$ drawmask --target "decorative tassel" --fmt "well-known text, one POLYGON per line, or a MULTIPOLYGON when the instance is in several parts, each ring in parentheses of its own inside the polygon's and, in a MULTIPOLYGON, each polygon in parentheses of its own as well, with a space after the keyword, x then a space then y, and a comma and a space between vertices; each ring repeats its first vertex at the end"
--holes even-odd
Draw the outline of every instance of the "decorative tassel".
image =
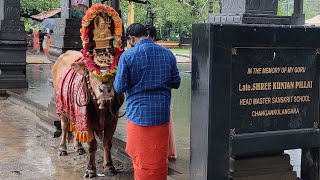
POLYGON ((76 134, 76 140, 78 140, 78 141, 83 143, 86 142, 88 143, 92 141, 94 137, 93 134, 92 130, 88 130, 90 131, 77 131, 76 134))
POLYGON ((76 124, 71 122, 70 121, 69 131, 74 132, 76 131, 76 124))

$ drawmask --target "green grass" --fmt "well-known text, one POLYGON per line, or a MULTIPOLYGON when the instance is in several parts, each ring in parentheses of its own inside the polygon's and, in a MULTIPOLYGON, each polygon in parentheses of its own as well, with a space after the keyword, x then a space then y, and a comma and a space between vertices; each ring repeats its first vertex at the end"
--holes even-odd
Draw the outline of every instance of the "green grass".
POLYGON ((174 49, 169 49, 171 50, 173 54, 178 54, 189 55, 190 51, 189 49, 184 49, 176 48, 172 48, 174 49))

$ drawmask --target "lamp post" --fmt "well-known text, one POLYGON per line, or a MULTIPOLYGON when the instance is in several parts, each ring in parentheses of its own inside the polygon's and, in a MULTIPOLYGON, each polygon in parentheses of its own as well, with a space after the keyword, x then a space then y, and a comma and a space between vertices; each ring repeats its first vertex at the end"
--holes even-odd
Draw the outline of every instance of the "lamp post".
POLYGON ((150 5, 151 4, 148 4, 147 17, 147 24, 150 24, 154 26, 154 22, 156 17, 156 14, 152 9, 150 5))

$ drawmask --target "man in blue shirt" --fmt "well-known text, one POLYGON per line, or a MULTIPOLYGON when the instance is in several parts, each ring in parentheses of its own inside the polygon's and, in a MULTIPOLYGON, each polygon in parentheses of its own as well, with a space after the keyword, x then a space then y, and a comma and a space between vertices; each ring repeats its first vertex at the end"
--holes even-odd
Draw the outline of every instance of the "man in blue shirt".
POLYGON ((169 128, 168 123, 170 119, 171 89, 173 88, 177 89, 180 85, 181 80, 177 69, 175 56, 167 49, 154 43, 151 39, 147 37, 147 31, 145 27, 137 22, 128 27, 126 32, 128 41, 132 47, 122 54, 118 65, 117 75, 115 79, 114 86, 115 90, 119 93, 126 92, 126 108, 128 121, 127 124, 127 145, 126 150, 133 161, 135 176, 135 180, 161 180, 165 180, 167 176, 168 162, 167 158, 168 152, 168 140, 169 128))

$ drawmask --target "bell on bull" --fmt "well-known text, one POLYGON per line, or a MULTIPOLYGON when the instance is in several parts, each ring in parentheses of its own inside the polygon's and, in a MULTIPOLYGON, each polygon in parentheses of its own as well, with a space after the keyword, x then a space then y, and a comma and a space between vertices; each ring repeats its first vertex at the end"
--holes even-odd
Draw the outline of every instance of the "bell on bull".
POLYGON ((93 6, 87 10, 85 15, 82 20, 81 37, 83 44, 83 48, 81 52, 75 51, 68 51, 60 56, 55 63, 53 67, 53 83, 55 91, 57 109, 56 111, 61 120, 62 134, 61 141, 59 147, 59 155, 63 156, 67 155, 67 150, 66 139, 72 139, 72 131, 76 137, 75 149, 79 155, 85 153, 81 143, 88 142, 90 155, 85 177, 95 177, 96 173, 95 154, 97 150, 97 143, 95 135, 102 139, 104 150, 104 158, 103 167, 108 175, 113 175, 117 172, 112 163, 110 152, 111 146, 111 140, 117 125, 119 109, 123 103, 124 99, 124 94, 117 94, 113 88, 113 83, 117 68, 118 61, 123 50, 121 48, 122 22, 118 14, 112 7, 99 4, 93 6))

